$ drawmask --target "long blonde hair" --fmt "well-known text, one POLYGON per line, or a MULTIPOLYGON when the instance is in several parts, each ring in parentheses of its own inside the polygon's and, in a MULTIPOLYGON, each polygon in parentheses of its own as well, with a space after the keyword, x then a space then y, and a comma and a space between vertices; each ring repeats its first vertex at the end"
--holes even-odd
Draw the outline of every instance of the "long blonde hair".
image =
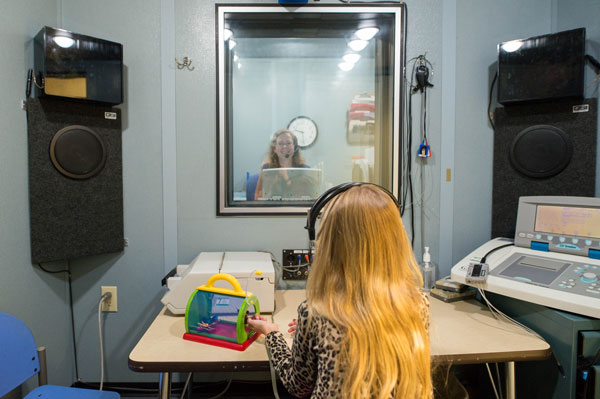
POLYGON ((352 399, 375 398, 432 398, 429 341, 426 324, 421 315, 423 304, 419 289, 422 279, 396 205, 389 195, 374 185, 359 185, 339 194, 325 207, 317 238, 316 255, 307 284, 309 316, 321 315, 329 319, 345 333, 336 367, 336 376, 342 379, 342 397, 352 399))

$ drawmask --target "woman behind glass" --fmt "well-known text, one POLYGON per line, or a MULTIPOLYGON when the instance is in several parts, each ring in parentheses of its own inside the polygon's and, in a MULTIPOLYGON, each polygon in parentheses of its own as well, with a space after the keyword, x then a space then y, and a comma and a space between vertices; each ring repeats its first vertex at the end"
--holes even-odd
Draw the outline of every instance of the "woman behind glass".
MULTIPOLYGON (((304 158, 299 147, 297 138, 290 130, 284 129, 280 129, 274 133, 269 145, 269 151, 267 156, 261 167, 261 172, 256 187, 254 199, 258 199, 262 197, 262 170, 274 168, 305 168, 309 166, 305 164, 304 158)), ((288 174, 282 174, 284 180, 288 174)))

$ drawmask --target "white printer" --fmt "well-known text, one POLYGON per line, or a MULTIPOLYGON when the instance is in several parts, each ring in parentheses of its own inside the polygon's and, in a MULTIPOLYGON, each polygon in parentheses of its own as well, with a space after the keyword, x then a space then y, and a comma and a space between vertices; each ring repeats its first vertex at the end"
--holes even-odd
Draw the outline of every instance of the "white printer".
MULTIPOLYGON (((196 288, 206 283, 211 276, 218 273, 227 273, 232 275, 237 279, 244 290, 252 293, 259 299, 260 313, 272 313, 274 308, 275 274, 271 254, 264 252, 202 252, 187 265, 179 265, 163 278, 163 285, 167 285, 168 291, 160 301, 174 314, 185 314, 186 307, 189 299, 196 288)), ((227 281, 217 281, 214 286, 224 288, 233 288, 227 281)))

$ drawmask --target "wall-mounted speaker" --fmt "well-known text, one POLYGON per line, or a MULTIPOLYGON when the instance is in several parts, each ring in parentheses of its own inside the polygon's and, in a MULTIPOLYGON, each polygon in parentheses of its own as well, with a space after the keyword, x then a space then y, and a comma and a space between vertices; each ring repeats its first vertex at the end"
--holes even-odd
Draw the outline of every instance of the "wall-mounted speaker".
POLYGON ((71 259, 83 256, 122 251, 124 246, 123 217, 121 122, 120 110, 106 105, 66 99, 41 98, 28 100, 27 109, 28 131, 30 224, 32 263, 71 259))
POLYGON ((555 195, 560 196, 595 196, 595 180, 597 129, 597 99, 585 100, 564 100, 544 103, 513 105, 495 110, 494 153, 492 213, 492 237, 514 237, 519 196, 555 195))

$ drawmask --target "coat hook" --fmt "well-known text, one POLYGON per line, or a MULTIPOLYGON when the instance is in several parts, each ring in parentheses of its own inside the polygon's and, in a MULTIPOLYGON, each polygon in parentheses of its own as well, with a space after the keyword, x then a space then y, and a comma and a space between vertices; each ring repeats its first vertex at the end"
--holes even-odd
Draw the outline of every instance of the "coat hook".
POLYGON ((184 67, 191 71, 192 71, 196 68, 195 67, 191 67, 192 61, 192 60, 187 57, 184 57, 183 59, 183 63, 180 63, 176 57, 175 59, 176 65, 179 70, 183 69, 184 67))

